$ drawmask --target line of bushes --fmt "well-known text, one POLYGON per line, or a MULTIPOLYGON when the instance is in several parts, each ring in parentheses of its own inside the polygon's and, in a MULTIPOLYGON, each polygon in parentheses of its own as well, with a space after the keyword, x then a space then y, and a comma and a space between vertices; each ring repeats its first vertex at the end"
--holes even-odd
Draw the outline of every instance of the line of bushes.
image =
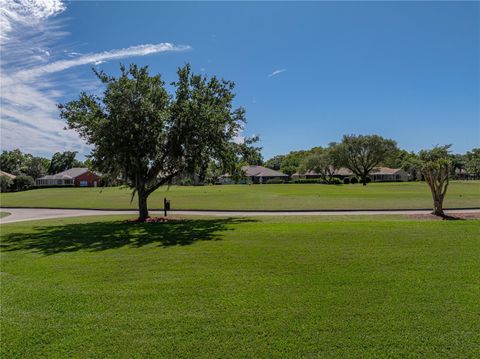
POLYGON ((24 175, 20 175, 13 179, 6 176, 0 176, 0 192, 14 192, 27 190, 33 188, 35 182, 33 178, 29 176, 24 175))

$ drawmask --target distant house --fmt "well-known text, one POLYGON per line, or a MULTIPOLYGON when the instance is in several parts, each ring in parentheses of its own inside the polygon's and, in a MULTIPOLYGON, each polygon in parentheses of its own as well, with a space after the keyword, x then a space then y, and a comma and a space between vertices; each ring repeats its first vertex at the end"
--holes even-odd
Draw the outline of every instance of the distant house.
POLYGON ((0 177, 7 177, 11 179, 12 180, 16 178, 16 176, 14 175, 0 170, 0 177))
POLYGON ((369 176, 371 177, 372 181, 378 182, 393 181, 408 181, 410 175, 406 171, 400 168, 379 167, 372 171, 369 176))
MULTIPOLYGON (((265 183, 270 180, 276 179, 277 180, 288 180, 288 175, 278 171, 265 167, 261 166, 243 166, 242 169, 244 173, 244 180, 239 182, 246 183, 265 183)), ((226 175, 221 176, 219 182, 223 184, 228 184, 234 182, 230 175, 226 173, 226 175)))
MULTIPOLYGON (((370 179, 375 182, 381 182, 404 181, 408 181, 409 177, 408 173, 402 169, 398 168, 397 169, 385 167, 379 167, 372 171, 369 175, 370 179)), ((342 179, 349 177, 355 176, 352 171, 346 168, 340 168, 333 171, 333 177, 337 178, 342 179)), ((305 178, 309 179, 314 178, 318 178, 322 177, 319 174, 312 171, 303 174, 295 173, 291 178, 305 178)))
POLYGON ((58 173, 54 175, 47 175, 43 177, 36 179, 35 185, 40 187, 45 186, 62 186, 85 187, 97 187, 100 181, 100 177, 96 174, 91 171, 87 168, 71 168, 71 169, 58 173))
POLYGON ((459 180, 472 180, 479 179, 480 177, 472 173, 467 172, 466 169, 462 168, 455 168, 454 173, 454 179, 459 180))

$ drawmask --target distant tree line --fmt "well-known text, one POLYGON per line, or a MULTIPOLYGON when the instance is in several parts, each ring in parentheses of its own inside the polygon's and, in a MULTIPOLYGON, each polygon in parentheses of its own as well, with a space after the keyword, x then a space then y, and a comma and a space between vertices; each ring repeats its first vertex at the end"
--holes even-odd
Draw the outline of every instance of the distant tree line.
POLYGON ((0 181, 0 188, 2 192, 13 191, 19 191, 31 188, 34 184, 35 179, 42 177, 48 174, 55 174, 74 167, 89 167, 91 162, 87 159, 84 163, 76 159, 77 152, 73 151, 58 152, 53 155, 51 159, 24 153, 19 149, 9 151, 5 150, 0 154, 0 170, 17 176, 13 180, 6 176, 1 176, 0 181))
MULTIPOLYGON (((308 150, 292 151, 284 155, 277 155, 263 162, 264 166, 280 171, 290 176, 296 173, 304 173, 310 170, 317 173, 326 181, 333 176, 332 170, 342 167, 349 168, 360 179, 373 168, 379 167, 401 168, 409 172, 411 180, 424 179, 418 167, 412 165, 418 154, 398 148, 397 144, 392 140, 385 139, 375 135, 367 136, 346 135, 340 143, 331 143, 325 147, 314 147, 308 150)), ((449 169, 449 177, 456 179, 461 179, 466 177, 480 179, 480 148, 475 148, 463 154, 453 154, 448 151, 448 157, 452 163, 449 169)))

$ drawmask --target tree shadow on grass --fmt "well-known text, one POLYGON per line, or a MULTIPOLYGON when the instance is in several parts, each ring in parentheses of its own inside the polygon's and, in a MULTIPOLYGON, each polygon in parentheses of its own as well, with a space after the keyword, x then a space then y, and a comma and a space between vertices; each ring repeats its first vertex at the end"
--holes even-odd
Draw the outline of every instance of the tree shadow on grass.
POLYGON ((233 225, 255 221, 251 219, 225 218, 227 219, 200 219, 184 220, 161 223, 127 223, 119 221, 100 222, 32 227, 34 231, 27 233, 13 233, 4 235, 1 244, 1 251, 31 251, 48 255, 84 250, 89 251, 99 251, 120 248, 125 246, 137 248, 156 243, 158 247, 183 246, 199 241, 218 240, 222 239, 222 232, 233 230, 233 225))

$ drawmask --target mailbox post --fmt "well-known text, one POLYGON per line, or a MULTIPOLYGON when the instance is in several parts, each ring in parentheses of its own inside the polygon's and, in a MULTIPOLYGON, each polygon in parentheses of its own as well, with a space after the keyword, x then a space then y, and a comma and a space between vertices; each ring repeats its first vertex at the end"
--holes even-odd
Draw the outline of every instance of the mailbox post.
POLYGON ((167 200, 165 197, 164 199, 164 216, 167 217, 167 211, 170 211, 170 200, 167 200))

